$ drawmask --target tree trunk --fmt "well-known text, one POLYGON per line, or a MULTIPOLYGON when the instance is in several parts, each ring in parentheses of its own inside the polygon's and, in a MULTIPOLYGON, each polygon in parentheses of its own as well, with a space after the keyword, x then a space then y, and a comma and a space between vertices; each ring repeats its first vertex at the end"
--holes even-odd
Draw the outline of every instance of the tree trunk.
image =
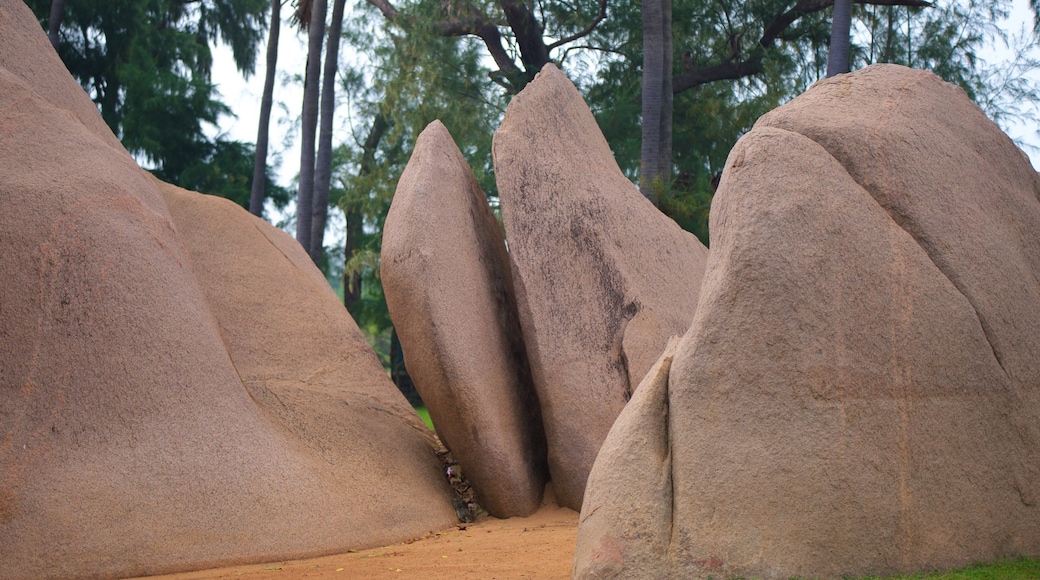
POLYGON ((673 83, 672 10, 672 0, 660 0, 662 7, 662 20, 663 54, 664 60, 663 64, 660 128, 659 158, 657 174, 661 180, 666 194, 671 188, 673 121, 673 83))
POLYGON ((332 161, 332 137, 335 103, 335 88, 345 0, 335 0, 328 34, 322 84, 320 112, 320 127, 318 135, 318 147, 315 174, 311 244, 309 251, 311 258, 316 264, 320 264, 323 256, 323 242, 328 213, 328 200, 331 183, 332 161))
POLYGON ((827 78, 850 71, 850 45, 852 0, 835 0, 832 21, 832 29, 828 55, 827 78))
MULTIPOLYGON (((380 113, 374 118, 372 127, 363 144, 362 156, 359 169, 359 176, 363 177, 370 174, 374 170, 376 149, 389 127, 389 122, 386 116, 380 113)), ((358 239, 362 233, 363 217, 360 210, 354 207, 346 206, 344 210, 346 219, 346 232, 344 250, 344 259, 347 263, 358 248, 358 239)), ((357 272, 348 276, 344 273, 343 285, 344 291, 344 305, 349 310, 361 297, 361 274, 357 272)))
POLYGON ((394 383, 413 407, 425 405, 423 401, 408 373, 405 366, 405 362, 402 348, 395 328, 392 328, 391 337, 390 357, 391 367, 391 377, 394 383))
POLYGON ((296 238, 304 249, 309 252, 311 244, 314 186, 316 129, 317 129, 322 45, 324 40, 325 20, 327 8, 326 0, 314 0, 312 4, 309 25, 309 40, 306 70, 301 133, 301 161, 297 202, 296 238))
POLYGON ((52 0, 50 15, 48 23, 48 38, 56 52, 59 46, 59 32, 63 19, 66 0, 52 0))
POLYGON ((519 49, 522 62, 529 80, 533 80, 535 74, 540 71, 543 66, 550 61, 548 48, 544 41, 543 28, 530 7, 526 2, 515 0, 499 0, 500 5, 506 17, 506 21, 514 33, 517 45, 519 49))
POLYGON ((672 91, 671 0, 642 0, 643 36, 644 57, 642 75, 642 132, 640 186, 641 192, 657 206, 660 202, 659 193, 666 190, 670 181, 672 124, 672 91))
MULTIPOLYGON (((356 208, 347 208, 345 212, 346 232, 345 230, 344 251, 345 261, 349 260, 358 246, 358 240, 362 232, 363 219, 361 214, 356 208)), ((349 311, 361 298, 362 277, 360 272, 344 273, 342 282, 343 288, 343 300, 345 308, 349 311)))
POLYGON ((280 14, 281 0, 272 0, 271 7, 269 41, 267 51, 265 84, 263 91, 254 162, 254 169, 249 208, 250 212, 257 216, 262 216, 265 197, 266 174, 270 119, 273 102, 273 94, 276 72, 280 26, 280 14))
POLYGON ((893 62, 894 52, 893 48, 894 30, 894 14, 895 6, 887 6, 887 29, 884 54, 880 62, 889 63, 893 62))

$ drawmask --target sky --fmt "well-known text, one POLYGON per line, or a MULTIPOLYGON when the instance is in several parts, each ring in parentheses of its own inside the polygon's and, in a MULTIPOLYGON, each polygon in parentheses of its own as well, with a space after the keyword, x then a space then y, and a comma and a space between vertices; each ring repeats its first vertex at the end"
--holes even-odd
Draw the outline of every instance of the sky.
MULTIPOLYGON (((292 75, 302 75, 305 69, 307 52, 306 37, 301 35, 283 18, 279 36, 278 73, 274 90, 274 106, 271 117, 269 163, 276 162, 276 183, 289 187, 298 171, 300 151, 295 124, 302 106, 303 96, 302 83, 291 80, 292 75)), ((235 140, 256 143, 266 65, 266 37, 256 64, 256 73, 247 79, 236 69, 230 48, 219 43, 215 48, 212 77, 223 100, 235 115, 223 115, 214 131, 235 140)), ((282 11, 284 16, 288 16, 289 10, 287 5, 282 11)), ((341 45, 341 50, 349 50, 347 46, 341 45)))
MULTIPOLYGON (((302 106, 302 82, 291 82, 290 75, 302 75, 306 61, 306 39, 283 18, 280 34, 278 65, 279 72, 274 94, 275 106, 272 115, 269 161, 276 165, 276 181, 283 186, 291 186, 298 171, 300 152, 295 124, 302 106)), ((261 51, 257 65, 257 73, 246 80, 235 68, 230 51, 226 46, 217 46, 215 50, 213 76, 224 101, 234 111, 234 116, 223 116, 213 131, 244 142, 255 142, 264 80, 265 62, 265 51, 261 51)), ((1035 168, 1040 168, 1040 127, 1030 123, 1009 127, 1008 134, 1019 143, 1030 157, 1035 168)), ((1020 30, 1023 25, 1031 27, 1033 16, 1027 0, 1014 0, 1011 16, 1002 27, 1011 32, 1020 30)), ((1010 52, 998 47, 981 55, 983 59, 997 61, 1010 58, 1010 52)), ((342 58, 350 60, 352 48, 344 43, 341 47, 342 58)), ((283 8, 283 16, 288 17, 290 11, 283 8)))

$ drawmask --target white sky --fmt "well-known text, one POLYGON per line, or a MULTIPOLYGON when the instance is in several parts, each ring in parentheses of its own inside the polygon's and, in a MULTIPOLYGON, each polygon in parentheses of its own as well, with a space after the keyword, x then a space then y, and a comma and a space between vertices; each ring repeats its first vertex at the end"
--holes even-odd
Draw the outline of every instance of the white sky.
MULTIPOLYGON (((289 23, 287 18, 283 18, 279 36, 278 73, 274 90, 274 104, 271 121, 268 158, 269 164, 276 165, 276 183, 289 187, 298 171, 300 152, 295 124, 302 108, 303 90, 302 84, 291 79, 295 75, 302 76, 305 70, 307 52, 306 39, 289 23)), ((230 50, 226 45, 218 45, 214 51, 213 79, 224 102, 233 112, 235 116, 222 116, 217 131, 232 139, 252 143, 256 142, 266 67, 266 36, 256 62, 256 73, 246 80, 236 68, 230 50)), ((289 15, 291 4, 282 8, 283 17, 289 15)), ((344 44, 340 50, 350 50, 344 44)))
MULTIPOLYGON (((306 58, 306 39, 283 18, 280 34, 278 65, 278 79, 274 93, 275 107, 273 111, 270 141, 269 162, 276 166, 276 181, 283 186, 290 186, 298 171, 300 152, 295 124, 302 106, 302 83, 290 81, 290 76, 304 74, 306 58)), ((222 117, 219 126, 215 131, 244 142, 255 142, 264 80, 266 49, 261 49, 257 64, 257 73, 247 80, 235 69, 229 48, 218 46, 214 53, 213 77, 225 102, 236 115, 222 117)), ((1035 167, 1040 167, 1040 136, 1036 124, 1012 126, 1008 134, 1018 142, 1028 144, 1025 148, 1035 167)), ((1004 25, 1005 30, 1018 31, 1022 25, 1032 26, 1032 13, 1027 0, 1014 0, 1011 18, 1004 25)), ((983 59, 998 61, 1011 57, 1008 52, 997 47, 991 54, 982 54, 983 59)), ((342 44, 342 58, 349 59, 353 51, 349 45, 342 44)), ((284 18, 288 16, 291 10, 287 7, 282 10, 284 18)), ((341 110, 336 116, 342 118, 341 110)))

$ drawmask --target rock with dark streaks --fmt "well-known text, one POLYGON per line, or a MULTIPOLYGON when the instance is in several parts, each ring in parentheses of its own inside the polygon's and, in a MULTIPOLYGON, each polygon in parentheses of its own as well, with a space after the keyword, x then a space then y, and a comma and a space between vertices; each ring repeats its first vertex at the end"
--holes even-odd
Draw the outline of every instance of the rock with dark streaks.
POLYGON ((696 316, 673 356, 667 379, 633 400, 614 426, 593 469, 582 512, 574 572, 575 578, 854 577, 943 569, 1015 555, 1040 556, 1040 242, 1040 182, 1025 156, 959 89, 928 73, 892 66, 879 66, 822 81, 792 102, 764 116, 731 152, 711 212, 712 249, 696 316), (633 477, 619 457, 635 457, 645 477, 633 477))
POLYGON ((684 333, 694 316, 708 251, 692 234, 688 233, 654 207, 621 172, 588 107, 566 76, 550 63, 509 105, 501 126, 494 136, 493 156, 522 329, 545 426, 550 474, 561 505, 579 510, 589 471, 609 428, 671 336, 684 333))

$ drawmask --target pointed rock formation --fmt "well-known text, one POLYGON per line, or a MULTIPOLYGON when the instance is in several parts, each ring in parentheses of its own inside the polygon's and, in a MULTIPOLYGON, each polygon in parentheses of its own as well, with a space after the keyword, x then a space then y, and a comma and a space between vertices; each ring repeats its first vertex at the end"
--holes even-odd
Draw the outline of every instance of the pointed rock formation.
POLYGON ((1040 214, 1040 181, 1025 157, 960 90, 929 73, 882 65, 821 82, 790 103, 763 117, 731 152, 711 213, 712 249, 698 310, 672 361, 665 402, 656 393, 616 422, 590 478, 575 559, 575 578, 838 577, 891 574, 959 566, 1019 554, 1040 556, 1040 214), (641 468, 653 476, 635 481, 611 457, 640 454, 663 458, 641 468), (667 512, 630 510, 629 497, 672 506, 667 512), (639 424, 649 412, 667 413, 667 430, 639 424), (668 472, 672 485, 663 493, 655 483, 668 472))
POLYGON ((32 14, 20 1, 0 0, 0 272, 0 551, 5 579, 124 577, 333 552, 402 540, 454 523, 449 491, 424 429, 383 372, 361 334, 304 253, 290 238, 228 202, 159 185, 114 141, 84 93, 68 76, 32 14), (31 68, 14 66, 23 59, 38 64, 31 68))
POLYGON ((497 517, 528 515, 538 509, 546 480, 545 445, 537 400, 531 382, 516 312, 508 260, 502 232, 477 181, 447 129, 436 120, 420 134, 409 162, 401 177, 384 228, 381 261, 381 278, 387 303, 404 351, 407 366, 440 437, 461 465, 482 506, 497 517))
POLYGON ((550 64, 511 102, 494 140, 493 155, 523 334, 545 426, 550 474, 561 505, 579 510, 589 470, 610 427, 634 389, 663 350, 669 336, 684 333, 694 315, 708 250, 694 237, 658 211, 621 172, 587 105, 563 73, 550 64))

